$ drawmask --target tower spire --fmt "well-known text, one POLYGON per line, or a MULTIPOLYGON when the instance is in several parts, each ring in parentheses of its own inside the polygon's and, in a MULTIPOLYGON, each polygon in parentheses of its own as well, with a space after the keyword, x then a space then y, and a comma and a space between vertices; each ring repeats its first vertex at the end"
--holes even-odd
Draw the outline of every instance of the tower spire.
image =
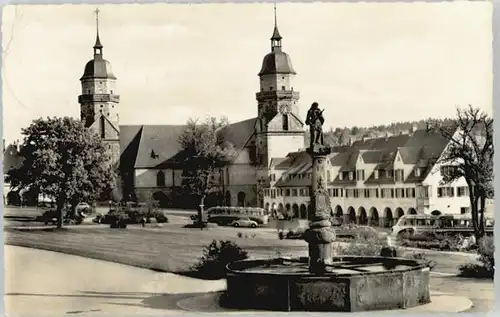
POLYGON ((279 32, 277 22, 277 14, 276 3, 274 3, 274 29, 273 34, 271 38, 271 45, 272 51, 275 51, 281 49, 281 40, 282 38, 279 32))
POLYGON ((100 11, 97 7, 95 11, 94 10, 96 17, 96 41, 94 47, 94 56, 102 56, 102 49, 103 47, 100 41, 99 34, 99 13, 100 11))

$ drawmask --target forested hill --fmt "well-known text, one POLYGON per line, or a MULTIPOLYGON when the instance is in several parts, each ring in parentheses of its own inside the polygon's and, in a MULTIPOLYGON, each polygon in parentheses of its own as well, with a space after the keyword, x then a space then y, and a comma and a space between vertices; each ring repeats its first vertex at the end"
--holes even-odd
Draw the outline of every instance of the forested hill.
MULTIPOLYGON (((329 131, 325 131, 325 143, 332 146, 347 145, 351 142, 365 138, 373 138, 389 136, 402 134, 406 134, 415 129, 426 129, 429 123, 441 125, 449 125, 453 123, 453 119, 426 119, 424 120, 409 122, 395 122, 388 125, 382 125, 367 127, 356 127, 358 126, 330 129, 329 131)), ((306 133, 306 147, 308 143, 309 133, 306 133)))

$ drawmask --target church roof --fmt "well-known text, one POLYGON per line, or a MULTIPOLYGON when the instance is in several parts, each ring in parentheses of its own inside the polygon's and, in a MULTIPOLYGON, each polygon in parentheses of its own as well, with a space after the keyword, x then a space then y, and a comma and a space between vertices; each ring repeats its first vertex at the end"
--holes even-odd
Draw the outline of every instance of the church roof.
MULTIPOLYGON (((182 164, 183 153, 178 138, 186 126, 184 125, 122 125, 120 128, 120 142, 122 167, 125 163, 129 168, 144 169, 157 168, 159 169, 178 164, 182 164)), ((237 151, 243 149, 251 138, 254 133, 254 127, 256 118, 253 118, 231 124, 223 128, 218 131, 219 136, 225 141, 232 143, 235 147, 237 151)))

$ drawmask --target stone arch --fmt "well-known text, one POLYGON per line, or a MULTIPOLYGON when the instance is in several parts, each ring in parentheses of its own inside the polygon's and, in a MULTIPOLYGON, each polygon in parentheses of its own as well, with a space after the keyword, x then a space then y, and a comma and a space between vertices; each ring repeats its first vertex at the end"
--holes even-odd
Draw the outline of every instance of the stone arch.
POLYGON ((349 223, 356 223, 356 215, 355 211, 353 207, 349 207, 347 211, 349 219, 349 223))
POLYGON ((156 179, 156 186, 159 187, 165 187, 166 185, 165 177, 165 173, 161 170, 157 172, 156 179))
POLYGON ((412 207, 410 209, 409 207, 408 214, 411 215, 416 215, 417 213, 416 209, 412 207))
POLYGON ((438 216, 442 214, 441 211, 437 210, 433 210, 431 213, 431 215, 438 216))
POLYGON ((388 207, 386 207, 384 211, 384 227, 389 228, 387 227, 392 227, 394 224, 394 220, 392 210, 388 207))
POLYGON ((226 191, 225 196, 225 197, 224 201, 226 206, 231 206, 231 195, 230 191, 226 191))
POLYGON ((378 211, 375 207, 371 207, 373 208, 370 208, 369 217, 369 225, 372 226, 379 226, 379 215, 378 211))
POLYGON ((266 204, 265 202, 265 207, 264 208, 266 212, 267 212, 271 211, 269 210, 270 206, 270 204, 268 201, 266 204))
POLYGON ((282 214, 282 216, 284 212, 284 208, 282 203, 279 203, 278 208, 278 213, 282 214))
POLYGON ((360 225, 368 225, 368 219, 366 211, 364 207, 359 207, 358 209, 358 213, 359 221, 358 221, 360 225))
POLYGON ((240 207, 245 207, 245 200, 246 196, 245 192, 241 191, 237 193, 238 204, 236 204, 240 207))
POLYGON ((402 208, 397 208, 396 211, 396 218, 398 219, 403 216, 404 216, 404 212, 402 208))
POLYGON ((342 219, 343 217, 343 211, 341 206, 339 205, 338 204, 335 208, 334 214, 335 212, 335 217, 342 219))
POLYGON ((300 207, 300 218, 303 219, 307 219, 307 208, 305 204, 301 204, 300 207))
POLYGON ((294 203, 292 206, 292 212, 293 218, 299 218, 300 214, 299 216, 299 207, 298 205, 294 203))

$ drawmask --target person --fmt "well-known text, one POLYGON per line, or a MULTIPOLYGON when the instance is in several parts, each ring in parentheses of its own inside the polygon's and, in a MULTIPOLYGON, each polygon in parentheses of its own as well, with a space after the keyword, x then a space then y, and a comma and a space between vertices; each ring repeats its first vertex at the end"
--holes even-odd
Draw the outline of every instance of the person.
POLYGON ((324 110, 320 110, 317 102, 313 102, 309 110, 308 110, 305 123, 310 126, 310 143, 311 149, 315 144, 324 145, 324 141, 323 137, 322 126, 324 122, 324 118, 322 114, 324 110))

